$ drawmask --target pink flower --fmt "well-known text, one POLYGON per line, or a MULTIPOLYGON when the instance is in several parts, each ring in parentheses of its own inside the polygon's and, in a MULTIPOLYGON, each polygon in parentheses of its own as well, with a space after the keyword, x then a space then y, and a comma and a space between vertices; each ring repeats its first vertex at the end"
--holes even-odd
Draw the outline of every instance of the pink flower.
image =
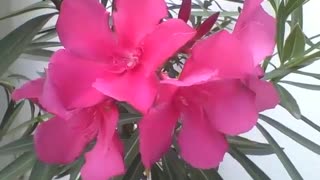
POLYGON ((167 10, 165 0, 116 0, 111 20, 109 14, 97 0, 77 0, 77 4, 72 0, 63 0, 60 15, 57 24, 57 31, 60 39, 66 50, 59 50, 52 58, 49 67, 48 73, 52 78, 53 83, 57 88, 57 94, 61 97, 64 106, 68 109, 92 106, 104 100, 104 94, 120 101, 126 101, 142 112, 146 112, 152 103, 156 94, 158 79, 155 73, 159 67, 194 35, 194 30, 181 20, 177 19, 170 19, 160 23, 161 20, 167 16, 167 10))
POLYGON ((278 95, 272 84, 259 79, 261 75, 257 67, 264 58, 272 53, 275 44, 274 39, 275 20, 265 13, 260 4, 261 0, 247 0, 233 33, 222 31, 196 43, 191 52, 191 56, 187 61, 178 80, 168 79, 162 81, 158 97, 154 106, 143 118, 139 126, 140 130, 140 149, 142 156, 142 160, 146 167, 150 168, 152 164, 160 159, 170 146, 177 119, 183 124, 178 136, 181 157, 196 168, 212 168, 218 166, 229 147, 224 135, 237 135, 248 131, 256 124, 258 117, 258 112, 277 106, 279 99, 278 95), (264 37, 256 37, 262 34, 264 37), (155 137, 159 140, 154 141, 155 137))
MULTIPOLYGON (((82 177, 86 180, 104 180, 116 175, 122 174, 125 170, 123 159, 123 148, 117 133, 115 130, 118 118, 118 112, 117 108, 109 98, 96 105, 90 107, 75 109, 71 111, 64 110, 58 98, 57 100, 51 102, 54 106, 49 106, 45 109, 50 112, 57 113, 54 117, 42 123, 38 126, 34 135, 35 149, 38 158, 44 162, 51 164, 67 164, 72 162, 76 159, 83 153, 86 146, 96 138, 96 143, 93 149, 85 154, 85 163, 81 170, 82 177)), ((49 95, 54 96, 55 89, 50 82, 48 77, 34 80, 27 83, 19 89, 15 90, 12 97, 16 100, 24 98, 32 99, 36 102, 40 103, 49 95)))

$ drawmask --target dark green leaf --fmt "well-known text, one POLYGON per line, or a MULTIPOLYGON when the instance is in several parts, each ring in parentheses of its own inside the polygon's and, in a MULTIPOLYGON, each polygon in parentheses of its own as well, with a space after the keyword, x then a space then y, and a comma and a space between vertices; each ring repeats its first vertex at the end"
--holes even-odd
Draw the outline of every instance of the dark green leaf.
POLYGON ((307 56, 302 57, 294 59, 286 64, 287 69, 288 68, 292 68, 297 67, 301 68, 307 65, 309 65, 320 58, 320 51, 319 51, 317 52, 316 52, 307 56))
POLYGON ((304 54, 305 46, 305 36, 302 31, 298 23, 293 29, 287 38, 285 42, 285 43, 283 51, 283 61, 286 61, 291 59, 292 58, 296 58, 300 57, 304 54))
POLYGON ((311 151, 315 153, 320 155, 320 146, 292 130, 288 128, 287 127, 271 118, 261 114, 260 113, 259 118, 267 123, 292 139, 301 145, 305 147, 311 151))
POLYGON ((151 176, 152 178, 150 179, 155 180, 167 180, 165 175, 164 174, 164 173, 160 168, 158 164, 154 164, 151 169, 151 176))
POLYGON ((283 50, 285 27, 286 20, 287 18, 285 8, 284 0, 280 3, 278 10, 277 17, 277 46, 278 52, 280 59, 281 63, 284 63, 284 60, 282 59, 283 55, 283 50))
POLYGON ((2 39, 0 41, 0 76, 5 73, 8 68, 23 52, 25 48, 31 41, 36 34, 44 25, 54 14, 45 14, 47 15, 42 15, 28 21, 14 30, 2 39))
POLYGON ((292 12, 291 17, 291 28, 294 28, 298 23, 300 26, 302 30, 303 28, 303 6, 301 5, 299 6, 292 12))
POLYGON ((136 155, 136 157, 132 163, 132 164, 128 169, 122 180, 138 180, 142 178, 143 177, 144 167, 141 161, 141 158, 139 154, 137 157, 136 155))
POLYGON ((35 59, 35 58, 32 60, 37 60, 45 62, 48 62, 50 58, 54 53, 54 51, 43 49, 36 49, 32 50, 27 50, 23 53, 35 56, 40 56, 40 58, 35 59))
POLYGON ((122 126, 123 125, 128 124, 135 123, 140 120, 142 116, 138 114, 125 113, 121 113, 120 116, 118 123, 118 125, 122 126))
POLYGON ((29 180, 52 180, 52 179, 55 175, 56 171, 57 173, 58 166, 54 165, 49 165, 42 162, 38 160, 37 160, 32 169, 31 174, 29 178, 29 180))
POLYGON ((248 173, 254 180, 270 180, 270 179, 257 165, 248 158, 240 151, 236 148, 232 146, 229 148, 229 152, 232 157, 237 160, 248 173))
POLYGON ((320 74, 305 72, 301 71, 298 71, 294 72, 294 73, 303 75, 312 77, 316 79, 320 80, 320 74))
POLYGON ((223 179, 215 169, 204 170, 200 169, 191 168, 189 171, 190 175, 190 180, 223 180, 223 179))
POLYGON ((237 148, 243 153, 250 155, 266 155, 273 154, 274 152, 272 147, 268 144, 256 142, 239 136, 237 136, 231 137, 230 135, 227 139, 230 145, 231 145, 237 148))
POLYGON ((34 42, 36 43, 32 43, 25 49, 28 51, 38 49, 40 49, 54 47, 60 47, 61 45, 61 43, 59 42, 34 42))
POLYGON ((85 161, 84 162, 84 158, 79 158, 81 159, 77 160, 75 164, 73 165, 75 166, 72 166, 69 172, 70 172, 70 179, 68 180, 76 180, 78 177, 81 169, 85 161))
POLYGON ((288 81, 286 81, 284 80, 279 82, 287 84, 302 88, 312 90, 319 91, 320 89, 320 85, 307 84, 303 83, 288 81))
POLYGON ((269 133, 259 123, 258 122, 256 126, 269 143, 273 147, 275 151, 277 156, 282 163, 285 168, 290 176, 293 180, 303 180, 302 176, 299 173, 293 164, 290 160, 277 143, 269 133))
POLYGON ((281 99, 280 105, 283 107, 291 114, 297 119, 300 119, 301 117, 301 112, 299 107, 295 99, 285 88, 278 84, 275 85, 275 86, 277 89, 281 99))
POLYGON ((16 118, 17 114, 18 115, 24 104, 24 101, 22 101, 17 104, 16 104, 12 101, 9 105, 6 112, 0 125, 0 141, 2 138, 7 132, 16 118))
POLYGON ((0 147, 0 154, 1 156, 5 155, 21 153, 28 151, 34 150, 33 149, 33 137, 31 136, 27 136, 29 137, 23 137, 15 141, 9 143, 0 147))
POLYGON ((136 131, 130 138, 130 139, 125 142, 125 151, 126 153, 124 158, 126 166, 129 167, 133 161, 139 153, 139 145, 138 132, 136 131))
POLYGON ((36 160, 35 156, 33 152, 27 152, 20 156, 12 162, 7 166, 0 171, 0 180, 12 180, 17 179, 18 176, 22 175, 32 168, 36 160))
POLYGON ((302 114, 301 119, 302 120, 307 124, 316 130, 320 132, 320 126, 318 126, 318 125, 314 123, 310 120, 304 116, 302 114))
POLYGON ((54 29, 50 31, 45 33, 46 34, 40 35, 32 41, 34 42, 43 42, 51 40, 56 37, 57 37, 57 33, 55 29, 54 29))
POLYGON ((20 10, 14 12, 10 14, 3 17, 0 17, 0 21, 1 20, 12 17, 23 14, 29 12, 41 9, 55 9, 55 7, 51 5, 50 5, 48 1, 40 1, 42 2, 38 2, 31 5, 27 7, 20 10))
POLYGON ((304 0, 288 0, 288 1, 285 7, 285 11, 287 16, 289 16, 293 11, 297 9, 297 8, 302 6, 304 2, 304 0))
POLYGON ((177 153, 172 149, 171 149, 163 156, 162 161, 164 171, 168 176, 168 180, 185 180, 187 177, 186 166, 184 162, 179 158, 177 153))

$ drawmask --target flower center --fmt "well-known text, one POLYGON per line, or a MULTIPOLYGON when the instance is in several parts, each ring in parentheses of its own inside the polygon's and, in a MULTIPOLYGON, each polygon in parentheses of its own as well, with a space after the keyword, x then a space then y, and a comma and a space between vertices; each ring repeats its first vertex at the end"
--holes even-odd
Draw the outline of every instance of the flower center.
POLYGON ((124 51, 118 52, 114 54, 113 63, 114 66, 119 68, 120 69, 124 70, 123 71, 132 69, 136 67, 139 63, 140 58, 142 53, 141 49, 134 49, 136 50, 124 51))

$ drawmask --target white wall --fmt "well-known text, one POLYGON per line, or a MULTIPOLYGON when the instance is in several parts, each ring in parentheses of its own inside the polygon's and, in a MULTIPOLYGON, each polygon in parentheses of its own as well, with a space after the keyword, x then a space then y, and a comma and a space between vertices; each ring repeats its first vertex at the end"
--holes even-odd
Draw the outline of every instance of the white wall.
MULTIPOLYGON (((261 123, 265 126, 278 142, 281 146, 285 148, 285 151, 297 168, 303 177, 307 180, 316 180, 320 179, 319 171, 320 169, 320 156, 315 154, 304 148, 266 124, 262 122, 261 123)), ((320 101, 320 92, 306 90, 284 85, 296 98, 300 106, 302 113, 320 126, 320 115, 318 106, 320 101)), ((320 144, 320 134, 300 121, 293 118, 284 110, 280 106, 275 109, 264 112, 290 128, 303 135, 316 143, 320 144)), ((289 177, 276 155, 272 155, 263 157, 255 156, 249 157, 255 162, 273 179, 285 180, 290 179, 289 177)), ((307 36, 312 36, 320 33, 320 23, 319 19, 320 15, 319 9, 320 5, 320 1, 312 0, 304 8, 304 30, 307 36)), ((219 171, 226 180, 247 180, 251 179, 242 167, 228 155, 226 155, 224 160, 220 167, 219 171)), ((23 74, 33 78, 37 76, 36 71, 41 71, 45 67, 45 63, 34 61, 32 57, 23 57, 11 67, 10 71, 23 74)), ((9 11, 23 7, 34 0, 23 1, 19 0, 2 0, 0 3, 0 16, 2 16, 9 11)), ((11 28, 21 23, 23 17, 20 16, 12 21, 6 21, 0 22, 0 37, 10 31, 11 28)), ((263 142, 265 141, 259 132, 255 128, 244 136, 263 142)), ((310 83, 319 83, 319 81, 296 75, 297 76, 291 75, 287 78, 292 80, 310 83)), ((308 71, 319 73, 320 63, 317 63, 308 68, 308 71)), ((223 2, 225 10, 226 9, 236 10, 236 7, 229 5, 232 3, 223 2)), ((5 162, 0 158, 0 166, 5 162)), ((0 104, 3 98, 4 97, 0 95, 0 104)))

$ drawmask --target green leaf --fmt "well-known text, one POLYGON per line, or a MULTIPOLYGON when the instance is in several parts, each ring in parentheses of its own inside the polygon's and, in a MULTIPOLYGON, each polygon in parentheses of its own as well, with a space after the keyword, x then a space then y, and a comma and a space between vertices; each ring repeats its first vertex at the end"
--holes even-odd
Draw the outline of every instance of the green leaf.
POLYGON ((293 11, 297 9, 297 8, 302 6, 304 2, 304 0, 289 0, 286 5, 285 8, 286 15, 289 16, 293 11))
POLYGON ((129 167, 133 161, 139 153, 139 144, 138 133, 137 131, 133 133, 133 134, 130 138, 130 139, 125 142, 125 151, 126 153, 124 158, 126 166, 129 167))
POLYGON ((320 56, 320 51, 319 51, 317 52, 316 52, 312 54, 302 57, 294 59, 286 64, 287 69, 288 68, 291 68, 296 67, 301 68, 307 65, 309 65, 317 60, 319 60, 320 56))
POLYGON ((31 174, 29 178, 29 180, 52 180, 52 179, 55 175, 57 171, 58 167, 57 165, 49 165, 42 162, 38 160, 37 160, 32 169, 31 174))
POLYGON ((303 180, 303 178, 302 177, 293 164, 290 160, 277 143, 273 138, 267 131, 265 128, 264 129, 258 122, 256 126, 269 143, 270 144, 271 144, 275 151, 277 156, 283 165, 290 176, 293 180, 303 180))
POLYGON ((228 135, 227 139, 230 145, 235 147, 239 149, 242 153, 244 153, 248 155, 266 155, 273 154, 274 152, 272 147, 268 144, 256 142, 239 136, 233 136, 235 137, 229 136, 228 135))
POLYGON ((42 2, 38 2, 31 5, 27 7, 20 10, 14 12, 3 17, 0 17, 0 20, 6 19, 12 17, 23 14, 29 12, 42 9, 57 9, 54 6, 50 5, 48 1, 40 1, 42 2))
POLYGON ((297 7, 291 14, 291 28, 294 28, 298 23, 300 26, 302 30, 303 28, 303 6, 301 5, 297 7))
POLYGON ((0 141, 4 135, 6 135, 7 132, 16 118, 17 114, 18 115, 22 108, 24 104, 24 101, 22 101, 17 104, 16 104, 12 101, 9 105, 6 112, 0 125, 0 141))
POLYGON ((17 179, 18 176, 22 175, 32 168, 36 160, 35 156, 33 152, 27 152, 20 156, 12 162, 7 166, 0 171, 0 180, 12 180, 17 179))
POLYGON ((312 77, 316 79, 320 80, 320 74, 305 72, 301 71, 297 71, 293 73, 295 73, 298 74, 312 77))
POLYGON ((69 171, 70 175, 70 179, 68 180, 76 180, 78 177, 81 169, 85 161, 84 162, 84 158, 80 158, 74 165, 74 167, 73 165, 69 171))
POLYGON ((301 119, 303 121, 310 126, 316 130, 320 132, 320 126, 318 126, 318 125, 314 123, 310 120, 304 116, 302 114, 301 119))
POLYGON ((127 124, 135 123, 140 120, 142 116, 138 114, 126 113, 120 113, 120 117, 118 123, 119 127, 120 126, 127 124))
POLYGON ((57 37, 57 34, 56 29, 52 29, 54 30, 51 30, 47 32, 42 35, 38 35, 40 36, 36 38, 32 41, 35 42, 42 42, 46 41, 51 40, 56 37, 57 37))
POLYGON ((122 180, 137 180, 142 178, 143 177, 144 167, 141 161, 141 159, 140 155, 138 156, 134 159, 134 160, 132 164, 128 169, 122 180))
POLYGON ((25 48, 31 41, 36 34, 44 25, 54 14, 53 12, 52 14, 50 14, 42 15, 28 21, 14 30, 2 39, 0 41, 0 76, 4 74, 9 67, 23 52, 25 48))
POLYGON ((284 60, 282 59, 283 55, 283 47, 284 41, 285 29, 285 25, 287 17, 286 15, 285 8, 284 0, 280 3, 277 14, 277 38, 276 36, 277 43, 277 47, 279 56, 281 63, 284 63, 284 60))
POLYGON ((290 114, 297 119, 300 119, 301 117, 301 112, 298 104, 294 97, 290 94, 290 92, 285 89, 285 88, 278 84, 275 84, 275 86, 277 89, 281 99, 280 105, 286 109, 290 114))
POLYGON ((292 130, 288 128, 287 127, 271 118, 261 114, 260 113, 259 118, 267 123, 281 132, 286 135, 290 138, 306 148, 315 153, 320 155, 320 146, 292 130))
POLYGON ((28 46, 26 49, 28 51, 38 49, 40 49, 54 47, 58 47, 62 46, 60 42, 36 42, 32 43, 29 45, 28 46))
POLYGON ((284 62, 293 58, 301 57, 304 53, 305 47, 305 36, 302 31, 298 23, 293 29, 287 38, 285 42, 284 48, 283 51, 283 62, 284 62))
POLYGON ((164 174, 164 173, 160 168, 158 164, 154 164, 151 169, 151 179, 154 180, 167 180, 165 175, 164 174))
POLYGON ((27 50, 23 52, 26 54, 27 54, 35 56, 41 56, 41 58, 35 58, 31 60, 38 60, 44 62, 48 62, 50 58, 54 53, 54 51, 43 49, 35 49, 31 50, 27 50))
POLYGON ((320 90, 320 85, 307 84, 303 83, 288 81, 286 81, 284 80, 279 82, 287 84, 294 86, 306 89, 318 91, 320 90))
POLYGON ((191 168, 189 171, 190 175, 190 180, 223 180, 223 179, 215 169, 204 170, 200 169, 191 168))
POLYGON ((9 143, 0 147, 0 154, 1 156, 5 155, 15 154, 33 150, 33 137, 31 136, 27 136, 29 137, 23 137, 15 141, 9 143))
POLYGON ((177 153, 172 149, 170 147, 170 150, 163 156, 162 161, 164 171, 168 176, 168 180, 183 180, 187 179, 187 175, 185 163, 179 158, 177 153))
POLYGON ((254 180, 270 180, 270 179, 258 166, 247 157, 240 151, 236 148, 232 146, 229 148, 229 152, 232 157, 237 160, 248 173, 254 180))

